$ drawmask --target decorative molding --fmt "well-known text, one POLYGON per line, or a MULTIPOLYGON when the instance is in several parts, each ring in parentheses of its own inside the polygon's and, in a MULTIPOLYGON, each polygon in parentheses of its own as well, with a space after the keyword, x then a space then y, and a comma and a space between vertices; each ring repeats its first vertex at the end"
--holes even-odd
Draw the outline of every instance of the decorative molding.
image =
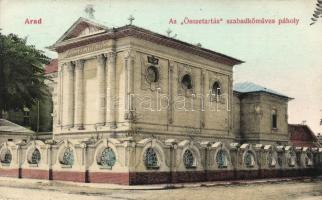
MULTIPOLYGON (((98 34, 92 37, 81 39, 72 43, 59 44, 59 43, 52 47, 51 48, 55 49, 59 53, 61 53, 71 49, 106 40, 111 39, 118 39, 131 36, 136 38, 141 39, 182 51, 202 57, 209 60, 232 66, 234 65, 243 63, 243 61, 206 49, 198 47, 194 45, 171 38, 166 37, 156 33, 137 27, 130 25, 118 28, 114 28, 112 32, 98 34)), ((72 51, 67 54, 68 57, 78 54, 82 54, 93 51, 99 49, 103 49, 108 47, 107 43, 100 43, 95 46, 90 46, 82 50, 72 51)))
POLYGON ((149 56, 145 54, 141 54, 140 56, 141 64, 141 89, 144 90, 156 91, 159 87, 160 88, 161 83, 163 80, 163 75, 161 71, 161 66, 159 63, 158 65, 152 64, 148 62, 148 58, 149 56), (147 69, 151 66, 155 67, 158 71, 158 80, 159 81, 153 82, 148 81, 147 76, 147 69))

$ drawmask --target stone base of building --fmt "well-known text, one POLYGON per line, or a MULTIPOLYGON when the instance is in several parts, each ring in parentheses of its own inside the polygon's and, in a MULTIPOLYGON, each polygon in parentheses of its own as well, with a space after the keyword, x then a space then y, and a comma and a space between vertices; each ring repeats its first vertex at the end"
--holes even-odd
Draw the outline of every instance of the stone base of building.
POLYGON ((259 170, 236 170, 214 171, 201 171, 179 172, 144 172, 116 173, 94 172, 82 172, 60 171, 29 169, 0 169, 0 176, 5 177, 25 178, 50 180, 68 181, 90 183, 105 183, 109 184, 132 185, 160 184, 179 183, 207 182, 216 181, 227 181, 250 180, 255 179, 278 178, 293 177, 312 176, 317 176, 322 174, 322 169, 275 169, 269 170, 265 169, 259 170))

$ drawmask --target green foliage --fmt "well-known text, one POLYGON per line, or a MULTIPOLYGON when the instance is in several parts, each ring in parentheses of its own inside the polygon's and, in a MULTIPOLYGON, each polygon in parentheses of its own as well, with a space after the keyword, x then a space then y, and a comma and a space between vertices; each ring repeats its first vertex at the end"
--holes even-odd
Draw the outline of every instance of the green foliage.
POLYGON ((322 17, 322 0, 317 0, 317 2, 315 10, 313 16, 311 17, 312 23, 309 25, 312 25, 316 23, 318 19, 322 17))
POLYGON ((0 33, 0 118, 3 111, 16 110, 20 109, 21 110, 25 107, 30 108, 36 104, 37 100, 41 100, 49 94, 47 87, 44 82, 46 79, 43 64, 47 64, 49 62, 49 58, 45 56, 43 51, 35 49, 35 46, 26 44, 26 39, 23 39, 14 34, 4 35, 0 33))

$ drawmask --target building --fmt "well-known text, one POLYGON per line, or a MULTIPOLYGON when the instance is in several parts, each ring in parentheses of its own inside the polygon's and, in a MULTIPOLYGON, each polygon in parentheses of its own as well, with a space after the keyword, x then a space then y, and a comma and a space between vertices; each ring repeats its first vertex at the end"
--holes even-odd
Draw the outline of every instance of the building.
POLYGON ((10 142, 19 142, 23 141, 27 142, 28 141, 32 138, 35 133, 36 132, 31 131, 31 130, 19 125, 9 121, 5 119, 0 119, 0 133, 1 137, 0 138, 0 142, 1 144, 9 141, 10 142))
POLYGON ((288 129, 290 135, 290 139, 291 143, 295 146, 306 147, 318 147, 322 146, 319 144, 318 138, 314 133, 309 127, 309 126, 301 124, 289 124, 288 129))
POLYGON ((233 87, 233 67, 244 62, 235 58, 131 25, 114 28, 110 28, 90 20, 79 18, 50 48, 58 53, 58 69, 53 86, 53 139, 45 142, 36 140, 16 148, 14 143, 4 143, 0 150, 1 159, 0 175, 44 179, 102 183, 137 184, 169 183, 218 180, 308 175, 317 174, 320 163, 320 148, 311 148, 293 147, 288 139, 287 104, 291 98, 260 86, 249 83, 242 83, 233 87))

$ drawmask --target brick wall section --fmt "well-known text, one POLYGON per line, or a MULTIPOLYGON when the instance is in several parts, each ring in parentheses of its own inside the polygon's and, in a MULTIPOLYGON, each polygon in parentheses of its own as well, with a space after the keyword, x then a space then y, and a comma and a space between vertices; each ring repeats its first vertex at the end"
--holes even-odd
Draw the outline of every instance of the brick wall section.
POLYGON ((88 177, 88 182, 95 183, 109 183, 125 185, 129 185, 129 173, 115 173, 97 172, 89 172, 88 177))
POLYGON ((262 178, 292 177, 309 176, 314 176, 322 173, 314 169, 291 169, 279 170, 273 169, 271 170, 240 170, 210 171, 206 172, 202 171, 196 172, 172 172, 172 178, 169 172, 131 172, 130 177, 129 184, 132 185, 156 184, 169 183, 197 182, 212 181, 235 180, 246 180, 262 178))
POLYGON ((233 180, 235 176, 235 172, 232 170, 224 170, 226 171, 221 170, 218 170, 214 171, 208 171, 206 175, 206 180, 209 181, 220 181, 229 180, 233 180))
POLYGON ((5 177, 11 177, 20 178, 20 170, 18 169, 9 169, 1 168, 0 171, 0 176, 5 177))
POLYGON ((129 184, 132 185, 153 184, 169 183, 170 183, 170 173, 168 172, 130 172, 129 177, 129 184))
POLYGON ((86 177, 86 172, 82 172, 64 171, 53 171, 52 174, 52 180, 72 181, 75 182, 87 182, 86 177))
POLYGON ((21 178, 25 178, 38 179, 43 179, 48 180, 50 179, 49 172, 48 170, 31 169, 21 169, 21 178))
POLYGON ((162 184, 171 183, 178 183, 197 182, 212 181, 235 180, 242 180, 264 178, 290 177, 311 176, 315 176, 322 174, 322 170, 316 169, 273 169, 251 170, 231 170, 199 171, 177 172, 159 172, 155 171, 147 172, 114 173, 100 172, 83 172, 61 171, 54 171, 31 169, 6 169, 2 168, 0 171, 0 176, 6 177, 27 178, 53 180, 98 183, 108 183, 126 185, 162 184))

